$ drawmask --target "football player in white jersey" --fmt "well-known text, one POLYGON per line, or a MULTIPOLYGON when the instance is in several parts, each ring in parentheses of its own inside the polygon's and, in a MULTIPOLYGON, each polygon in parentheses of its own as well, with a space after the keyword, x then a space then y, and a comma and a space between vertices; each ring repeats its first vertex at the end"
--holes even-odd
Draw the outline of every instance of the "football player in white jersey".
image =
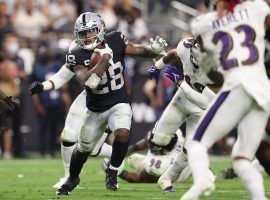
MULTIPOLYGON (((149 144, 150 130, 146 137, 139 141, 135 144, 137 152, 143 150, 148 149, 146 155, 139 153, 135 153, 131 152, 129 153, 133 153, 128 157, 126 159, 127 164, 137 172, 129 172, 125 170, 119 175, 119 177, 129 182, 136 183, 157 183, 158 179, 165 171, 168 168, 175 158, 180 152, 182 148, 184 141, 181 130, 179 128, 175 134, 177 140, 172 139, 171 147, 166 149, 161 149, 161 151, 156 151, 150 148, 149 144)), ((189 178, 191 174, 189 167, 186 167, 182 174, 177 177, 177 181, 184 182, 189 178)))
POLYGON ((263 179, 260 173, 250 162, 254 155, 263 137, 270 110, 270 83, 265 72, 264 57, 265 41, 264 43, 266 17, 270 15, 270 9, 268 4, 263 0, 246 1, 236 0, 216 0, 216 11, 210 12, 197 17, 191 24, 192 33, 201 39, 201 51, 196 52, 199 64, 205 72, 220 70, 224 77, 224 83, 218 94, 201 117, 192 142, 192 148, 189 149, 188 156, 194 180, 192 187, 184 194, 181 200, 199 199, 201 195, 208 195, 214 190, 215 186, 205 175, 209 167, 209 160, 207 151, 216 141, 220 139, 236 126, 238 127, 238 137, 232 151, 233 165, 234 170, 244 183, 250 194, 253 200, 261 200, 266 199, 264 190, 263 179))
MULTIPOLYGON (((187 38, 180 41, 176 49, 169 51, 167 56, 164 57, 157 61, 154 65, 149 68, 149 74, 150 78, 154 77, 157 79, 160 70, 168 64, 180 59, 183 64, 183 74, 179 73, 174 67, 167 67, 164 71, 166 76, 178 83, 178 90, 158 121, 153 130, 153 134, 150 143, 158 148, 166 148, 170 141, 173 135, 180 125, 186 121, 186 139, 182 150, 178 155, 172 164, 160 178, 158 182, 161 188, 168 192, 173 192, 172 181, 175 181, 178 176, 188 164, 187 154, 186 153, 189 147, 189 142, 191 139, 195 130, 196 125, 202 113, 207 107, 210 102, 214 98, 215 94, 207 85, 212 83, 205 73, 200 68, 197 63, 197 61, 193 54, 194 50, 200 48, 193 38, 187 38)), ((209 170, 209 175, 214 181, 214 174, 209 170)))
MULTIPOLYGON (((132 183, 157 183, 158 179, 170 165, 176 156, 181 150, 184 140, 182 133, 179 128, 176 133, 174 138, 172 138, 171 146, 166 149, 160 149, 160 151, 156 151, 156 149, 150 149, 149 142, 151 131, 148 132, 147 136, 134 144, 129 146, 127 154, 131 156, 126 157, 126 163, 137 172, 130 172, 124 169, 119 172, 119 177, 122 179, 132 183), (137 151, 148 150, 146 154, 136 153, 137 151)), ((191 175, 190 167, 186 167, 183 171, 178 177, 177 182, 185 182, 191 175)), ((110 159, 104 158, 103 166, 104 172, 108 168, 109 160, 110 159)))

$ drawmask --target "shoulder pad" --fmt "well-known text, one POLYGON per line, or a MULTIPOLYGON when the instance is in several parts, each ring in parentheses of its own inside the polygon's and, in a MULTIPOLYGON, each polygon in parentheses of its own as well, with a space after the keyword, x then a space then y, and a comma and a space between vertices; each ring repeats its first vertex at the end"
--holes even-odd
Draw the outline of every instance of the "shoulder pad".
POLYGON ((69 47, 68 52, 70 52, 76 47, 78 47, 78 43, 77 45, 76 40, 74 40, 70 43, 69 47))
POLYGON ((182 60, 186 59, 185 58, 190 56, 190 50, 191 46, 189 46, 189 39, 193 39, 191 38, 184 38, 186 39, 182 39, 178 44, 176 50, 178 57, 182 60))

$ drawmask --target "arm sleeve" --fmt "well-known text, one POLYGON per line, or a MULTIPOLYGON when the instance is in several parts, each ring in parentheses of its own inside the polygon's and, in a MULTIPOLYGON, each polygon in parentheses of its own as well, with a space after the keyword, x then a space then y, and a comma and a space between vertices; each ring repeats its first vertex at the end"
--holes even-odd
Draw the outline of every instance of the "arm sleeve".
POLYGON ((44 86, 44 90, 59 89, 61 87, 71 79, 75 74, 75 73, 70 70, 66 67, 66 64, 64 64, 59 71, 55 74, 48 80, 42 83, 44 86), (51 87, 48 86, 51 85, 51 87), (54 84, 51 84, 52 83, 54 84))
POLYGON ((180 87, 184 93, 187 99, 198 106, 203 109, 206 109, 209 103, 210 103, 210 99, 211 97, 213 98, 215 94, 212 92, 214 94, 209 94, 212 93, 208 90, 210 90, 209 87, 207 91, 205 91, 206 87, 207 88, 206 86, 204 90, 203 89, 203 93, 200 93, 191 88, 185 81, 183 81, 180 86, 180 87))

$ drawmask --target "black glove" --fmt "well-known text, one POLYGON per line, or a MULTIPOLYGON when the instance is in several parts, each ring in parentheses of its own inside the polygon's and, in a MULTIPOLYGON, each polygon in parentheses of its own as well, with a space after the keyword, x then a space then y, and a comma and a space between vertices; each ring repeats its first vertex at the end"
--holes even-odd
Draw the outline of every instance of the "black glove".
POLYGON ((20 113, 20 108, 19 104, 13 101, 12 102, 12 97, 10 96, 11 97, 6 97, 4 100, 4 101, 8 107, 10 111, 16 113, 16 114, 20 113))
POLYGON ((41 84, 43 83, 37 82, 33 82, 30 87, 30 89, 31 95, 42 92, 44 88, 45 87, 41 84))

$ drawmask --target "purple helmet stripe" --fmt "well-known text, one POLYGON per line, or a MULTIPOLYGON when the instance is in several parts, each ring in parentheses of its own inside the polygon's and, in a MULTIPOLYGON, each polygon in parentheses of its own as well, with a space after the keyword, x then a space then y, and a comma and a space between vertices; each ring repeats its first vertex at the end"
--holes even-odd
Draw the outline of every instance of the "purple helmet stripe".
POLYGON ((229 94, 229 91, 221 93, 219 97, 217 98, 216 102, 212 106, 202 121, 196 131, 194 138, 194 140, 200 141, 204 133, 211 121, 215 115, 215 114, 219 108, 225 100, 229 94))

